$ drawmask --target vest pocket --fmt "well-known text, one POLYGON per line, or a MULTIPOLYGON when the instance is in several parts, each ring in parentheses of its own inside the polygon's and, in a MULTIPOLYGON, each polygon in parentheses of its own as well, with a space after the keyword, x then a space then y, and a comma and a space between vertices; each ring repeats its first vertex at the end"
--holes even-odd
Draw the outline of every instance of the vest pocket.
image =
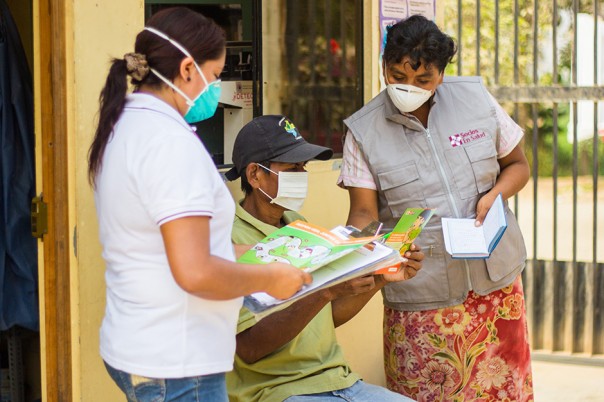
POLYGON ((494 186, 499 170, 499 165, 497 161, 497 152, 493 144, 491 138, 471 145, 467 145, 450 150, 445 153, 446 158, 453 175, 458 190, 462 199, 467 199, 489 190, 494 186))
POLYGON ((442 234, 440 227, 436 228, 425 228, 415 242, 421 247, 425 255, 422 267, 414 278, 401 282, 391 283, 384 287, 384 296, 387 301, 391 303, 400 303, 415 304, 439 302, 447 301, 450 297, 448 273, 448 267, 444 249, 441 238, 442 234))
POLYGON ((501 239, 489 258, 485 260, 489 277, 494 282, 499 281, 521 265, 525 264, 526 258, 526 247, 517 221, 514 214, 508 209, 506 209, 506 217, 508 226, 501 239))
POLYGON ((490 140, 476 143, 476 144, 465 148, 465 150, 471 163, 472 168, 475 177, 478 193, 482 193, 491 189, 495 184, 500 169, 497 160, 497 151, 490 140))
POLYGON ((425 200, 419 173, 415 161, 411 163, 403 166, 398 166, 391 170, 384 172, 379 172, 377 175, 380 187, 387 201, 393 217, 400 217, 406 207, 412 204, 415 208, 425 206, 425 200))

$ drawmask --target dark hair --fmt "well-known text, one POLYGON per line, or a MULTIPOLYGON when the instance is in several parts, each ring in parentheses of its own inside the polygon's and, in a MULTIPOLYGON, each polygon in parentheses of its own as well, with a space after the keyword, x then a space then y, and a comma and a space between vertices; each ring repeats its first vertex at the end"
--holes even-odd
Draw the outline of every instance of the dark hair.
POLYGON ((388 28, 384 50, 383 59, 387 65, 392 64, 400 63, 405 57, 409 57, 412 69, 417 70, 423 61, 426 68, 431 65, 435 65, 441 74, 449 63, 450 63, 457 50, 453 39, 449 36, 441 31, 435 23, 420 15, 414 15, 399 22, 388 28))
MULTIPOLYGON (((241 189, 245 194, 245 196, 249 195, 252 193, 253 189, 249 182, 247 178, 247 174, 246 173, 248 164, 242 169, 240 177, 241 185, 241 189)), ((260 162, 253 162, 263 166, 270 169, 271 165, 271 161, 264 161, 260 162)), ((268 174, 270 174, 270 172, 266 171, 267 170, 261 168, 260 170, 268 174)))
MULTIPOLYGON (((153 15, 147 22, 147 26, 155 28, 180 44, 189 51, 199 65, 208 60, 216 60, 223 54, 226 42, 224 30, 215 23, 201 14, 184 7, 174 7, 162 10, 153 15)), ((107 144, 111 137, 115 125, 122 113, 128 88, 127 77, 128 73, 126 60, 122 59, 113 59, 105 85, 100 94, 99 122, 88 154, 88 168, 89 180, 94 186, 96 177, 101 168, 103 155, 107 144)), ((149 66, 171 80, 179 74, 180 62, 187 56, 168 41, 151 32, 144 30, 137 35, 135 43, 135 53, 144 55, 149 66)), ((131 83, 137 88, 143 84, 158 88, 165 84, 153 73, 149 73, 140 80, 132 78, 131 83)))

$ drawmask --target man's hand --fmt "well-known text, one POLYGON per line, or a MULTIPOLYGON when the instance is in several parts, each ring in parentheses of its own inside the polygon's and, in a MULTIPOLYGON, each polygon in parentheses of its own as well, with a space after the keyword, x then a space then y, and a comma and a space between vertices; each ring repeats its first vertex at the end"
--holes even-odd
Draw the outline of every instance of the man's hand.
POLYGON ((366 276, 358 277, 339 284, 335 285, 324 290, 327 296, 331 301, 339 298, 358 295, 371 291, 376 285, 375 279, 373 275, 368 275, 366 276))

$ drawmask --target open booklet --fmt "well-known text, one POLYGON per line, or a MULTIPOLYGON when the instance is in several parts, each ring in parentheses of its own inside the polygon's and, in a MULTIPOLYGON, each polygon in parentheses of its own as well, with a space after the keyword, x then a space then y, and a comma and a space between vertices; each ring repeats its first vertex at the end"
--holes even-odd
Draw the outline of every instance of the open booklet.
POLYGON ((300 220, 296 220, 272 233, 241 256, 237 261, 242 263, 259 264, 274 262, 289 263, 308 272, 311 272, 379 238, 377 236, 372 236, 355 238, 347 236, 350 232, 343 227, 337 227, 331 230, 300 220))
POLYGON ((392 272, 396 272, 401 263, 399 252, 374 241, 379 238, 375 236, 356 238, 349 236, 351 232, 344 227, 333 228, 331 231, 303 221, 295 221, 271 234, 242 255, 237 261, 244 263, 268 263, 276 261, 285 262, 310 272, 313 278, 312 283, 306 286, 289 299, 283 300, 277 299, 263 292, 255 293, 244 298, 244 306, 257 316, 261 317, 286 307, 301 298, 319 290, 365 274, 371 274, 377 269, 385 268, 392 272))
POLYGON ((461 258, 465 259, 476 258, 488 258, 500 240, 507 227, 507 223, 503 201, 501 194, 499 194, 493 204, 486 216, 481 226, 475 226, 475 219, 466 219, 442 218, 442 227, 446 251, 454 258, 461 258))
POLYGON ((424 208, 407 208, 391 232, 386 235, 385 245, 398 251, 402 257, 410 248, 413 242, 428 222, 434 213, 436 209, 424 208))

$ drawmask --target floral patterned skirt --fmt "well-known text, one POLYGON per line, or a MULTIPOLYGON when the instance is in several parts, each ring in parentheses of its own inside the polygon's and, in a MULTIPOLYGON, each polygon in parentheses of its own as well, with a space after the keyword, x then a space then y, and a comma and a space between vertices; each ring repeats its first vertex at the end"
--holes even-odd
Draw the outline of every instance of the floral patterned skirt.
POLYGON ((522 282, 520 276, 512 285, 484 296, 470 292, 464 304, 435 310, 414 312, 398 311, 386 307, 384 315, 384 362, 388 389, 421 401, 533 401, 531 366, 522 282))

